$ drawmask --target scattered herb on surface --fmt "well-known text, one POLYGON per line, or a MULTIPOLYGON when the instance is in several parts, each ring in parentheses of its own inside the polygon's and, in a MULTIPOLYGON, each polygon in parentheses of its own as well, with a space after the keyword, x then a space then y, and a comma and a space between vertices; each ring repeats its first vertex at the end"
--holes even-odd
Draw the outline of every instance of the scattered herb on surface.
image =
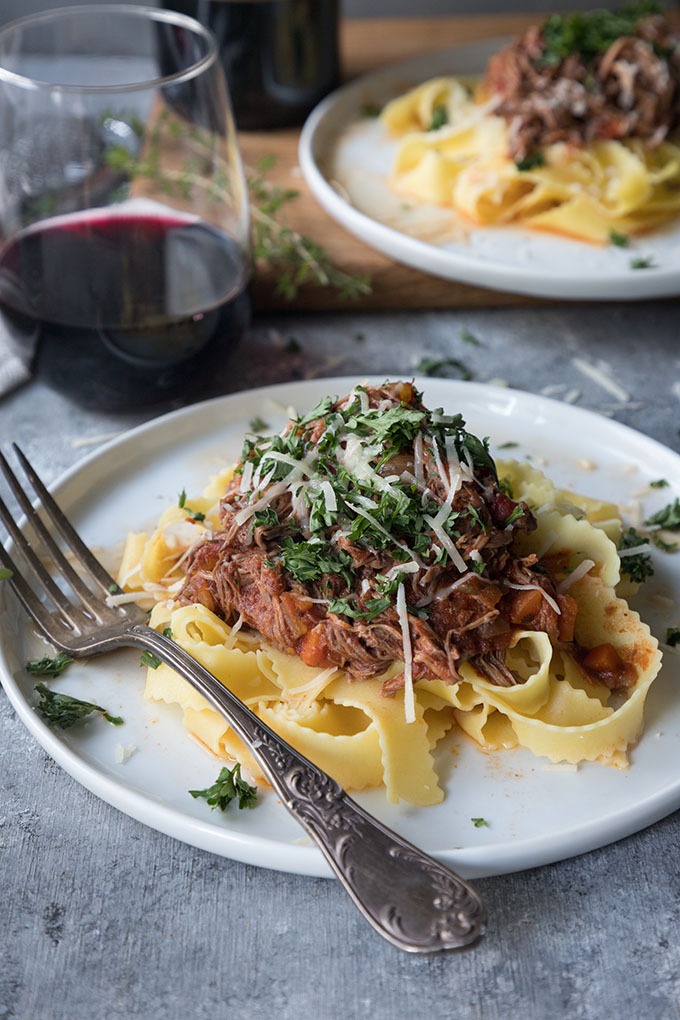
POLYGON ((669 484, 668 480, 664 478, 660 478, 660 479, 650 482, 650 487, 657 489, 668 488, 669 484))
POLYGON ((205 520, 205 514, 199 511, 194 511, 186 505, 186 493, 183 489, 178 498, 178 506, 192 519, 198 522, 201 522, 205 520))
POLYGON ((239 809, 252 808, 257 800, 257 789, 241 777, 241 763, 236 763, 233 768, 223 767, 217 779, 213 785, 203 790, 189 790, 190 795, 195 799, 202 798, 214 809, 226 810, 231 802, 238 799, 239 809))
POLYGON ((107 721, 113 725, 120 726, 125 722, 121 717, 112 715, 103 707, 74 697, 67 694, 52 691, 41 683, 35 686, 35 690, 40 694, 41 699, 36 706, 36 710, 49 725, 65 729, 86 718, 93 713, 98 713, 107 721))
POLYGON ((285 349, 286 353, 291 354, 295 354, 299 353, 302 349, 301 345, 297 339, 293 337, 289 337, 286 343, 285 349))
POLYGON ((371 119, 375 119, 379 117, 382 111, 382 109, 380 105, 373 103, 366 103, 361 108, 361 115, 366 118, 371 119))
POLYGON ((680 527, 680 498, 676 498, 673 503, 670 503, 666 506, 649 517, 645 522, 648 525, 657 525, 666 529, 672 529, 680 527))
POLYGON ((462 379, 467 381, 473 379, 473 374, 465 364, 461 360, 454 358, 447 358, 439 359, 424 357, 415 368, 416 373, 431 377, 448 377, 451 369, 457 371, 462 379))
POLYGON ((27 671, 32 675, 37 676, 47 676, 55 678, 61 675, 64 671, 74 660, 65 652, 59 652, 56 656, 52 657, 47 656, 27 662, 26 667, 27 671))
POLYGON ((470 331, 466 328, 462 328, 460 331, 459 336, 462 342, 472 346, 480 346, 480 342, 478 338, 470 331))
POLYGON ((10 578, 13 576, 13 572, 10 568, 4 567, 0 567, 0 580, 5 580, 10 578))
POLYGON ((666 644, 672 647, 680 647, 680 626, 668 628, 666 632, 666 644))
POLYGON ((630 239, 628 235, 619 232, 615 230, 611 230, 609 234, 609 240, 612 245, 617 247, 626 248, 630 246, 630 239))
POLYGON ((515 441, 505 441, 498 446, 498 449, 502 450, 509 449, 517 448, 519 445, 519 443, 515 441))
POLYGON ((249 426, 251 432, 258 434, 262 434, 268 430, 270 426, 261 417, 257 416, 250 421, 249 426))
POLYGON ((490 827, 488 821, 482 817, 474 817, 470 820, 476 828, 490 827))
POLYGON ((637 257, 630 260, 630 268, 634 270, 639 270, 652 268, 656 268, 653 259, 650 257, 637 257))

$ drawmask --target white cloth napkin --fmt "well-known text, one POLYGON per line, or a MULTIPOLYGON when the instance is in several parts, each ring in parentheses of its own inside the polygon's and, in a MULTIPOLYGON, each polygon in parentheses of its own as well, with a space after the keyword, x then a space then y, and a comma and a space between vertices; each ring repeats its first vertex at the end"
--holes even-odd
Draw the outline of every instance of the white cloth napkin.
POLYGON ((37 333, 27 333, 0 312, 0 397, 6 394, 31 378, 31 365, 37 341, 37 333))

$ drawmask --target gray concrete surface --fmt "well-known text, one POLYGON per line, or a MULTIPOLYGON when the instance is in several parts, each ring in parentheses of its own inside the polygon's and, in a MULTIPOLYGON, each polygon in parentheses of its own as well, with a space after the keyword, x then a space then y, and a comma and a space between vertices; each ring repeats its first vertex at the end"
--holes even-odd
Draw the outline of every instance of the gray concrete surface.
MULTIPOLYGON (((492 917, 486 938, 472 951, 443 958, 413 958, 384 943, 362 923, 336 882, 261 870, 198 851, 130 820, 77 785, 34 743, 0 692, 0 1019, 5 1020, 227 1020, 416 1020, 676 1020, 680 1015, 680 812, 625 840, 580 857, 531 871, 477 881, 492 917)), ((577 305, 396 315, 282 316, 257 322, 213 388, 226 392, 307 375, 365 374, 408 375, 423 355, 463 358, 477 381, 501 380, 532 393, 558 382, 579 393, 577 405, 606 413, 679 450, 680 301, 627 305, 577 305), (573 357, 607 361, 618 383, 636 396, 633 408, 612 411, 613 397, 574 368, 573 357), (460 328, 469 329, 481 341, 478 347, 460 344, 460 328), (285 353, 285 339, 293 335, 302 347, 298 354, 285 353)), ((49 480, 85 455, 78 442, 132 426, 155 415, 149 408, 121 415, 82 410, 36 380, 0 401, 0 446, 17 439, 49 480)))

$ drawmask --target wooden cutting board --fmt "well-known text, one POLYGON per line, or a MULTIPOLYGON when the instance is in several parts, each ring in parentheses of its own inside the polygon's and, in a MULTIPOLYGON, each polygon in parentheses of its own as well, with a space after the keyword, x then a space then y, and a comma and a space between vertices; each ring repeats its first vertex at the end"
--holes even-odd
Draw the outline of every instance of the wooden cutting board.
MULTIPOLYGON (((260 311, 279 310, 339 311, 446 308, 536 303, 535 299, 493 291, 435 277, 393 262, 355 238, 329 216, 312 196, 300 171, 297 154, 299 130, 241 132, 239 141, 247 169, 253 171, 264 157, 275 157, 275 165, 263 175, 270 183, 298 190, 299 196, 285 206, 279 218, 288 226, 323 246, 338 267, 349 272, 369 276, 372 283, 372 293, 357 299, 342 299, 330 288, 304 286, 292 303, 275 294, 277 274, 265 266, 258 266, 254 288, 255 307, 260 311)), ((343 75, 348 81, 378 68, 429 52, 484 38, 516 34, 535 20, 525 15, 349 20, 342 23, 343 75)))

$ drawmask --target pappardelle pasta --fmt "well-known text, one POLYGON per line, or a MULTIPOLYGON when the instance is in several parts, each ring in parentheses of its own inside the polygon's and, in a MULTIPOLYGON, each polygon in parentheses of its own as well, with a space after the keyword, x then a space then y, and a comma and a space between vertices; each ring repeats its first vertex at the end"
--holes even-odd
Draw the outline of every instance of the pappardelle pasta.
MULTIPOLYGON (((433 752, 444 736, 457 728, 487 751, 521 746, 554 762, 595 761, 622 766, 642 729, 645 696, 660 666, 660 652, 647 627, 618 593, 620 525, 616 506, 558 490, 540 471, 515 461, 494 463, 486 442, 469 433, 461 416, 427 410, 413 384, 356 385, 348 396, 326 400, 274 436, 247 435, 240 462, 212 480, 202 495, 182 498, 164 512, 153 532, 129 535, 118 579, 122 588, 152 602, 151 626, 165 630, 281 736, 351 790, 384 786, 388 800, 431 806, 444 798, 433 752)), ((165 664, 147 670, 146 698, 181 707, 187 730, 219 758, 237 758, 255 779, 263 779, 256 761, 206 701, 165 664)))
POLYGON ((680 35, 649 5, 640 5, 639 13, 617 14, 599 11, 564 17, 556 15, 529 30, 490 60, 484 80, 474 85, 447 76, 428 80, 387 104, 381 114, 383 125, 399 140, 390 178, 390 187, 407 198, 454 208, 473 223, 486 226, 512 224, 554 232, 595 244, 621 243, 680 214, 680 35))

